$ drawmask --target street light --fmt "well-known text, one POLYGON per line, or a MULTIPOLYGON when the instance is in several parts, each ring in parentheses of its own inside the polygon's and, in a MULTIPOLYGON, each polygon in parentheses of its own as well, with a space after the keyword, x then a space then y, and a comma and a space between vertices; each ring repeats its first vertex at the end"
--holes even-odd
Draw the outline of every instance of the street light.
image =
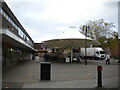
POLYGON ((85 65, 87 65, 87 26, 86 24, 85 35, 85 65))
POLYGON ((87 65, 87 32, 90 28, 90 26, 84 25, 83 28, 83 32, 85 29, 85 65, 87 65))

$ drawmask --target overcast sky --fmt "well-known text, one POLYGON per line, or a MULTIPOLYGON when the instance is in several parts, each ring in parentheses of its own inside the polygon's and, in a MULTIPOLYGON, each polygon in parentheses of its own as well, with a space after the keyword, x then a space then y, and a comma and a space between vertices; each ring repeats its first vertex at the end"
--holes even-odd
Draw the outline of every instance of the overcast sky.
POLYGON ((75 26, 78 31, 79 29, 79 27, 84 24, 89 20, 96 20, 103 19, 107 22, 113 22, 116 27, 115 26, 114 30, 118 31, 118 1, 120 0, 5 0, 12 11, 17 18, 20 22, 31 37, 35 43, 41 43, 39 42, 49 39, 47 38, 55 37, 59 35, 69 29, 70 26, 75 26))

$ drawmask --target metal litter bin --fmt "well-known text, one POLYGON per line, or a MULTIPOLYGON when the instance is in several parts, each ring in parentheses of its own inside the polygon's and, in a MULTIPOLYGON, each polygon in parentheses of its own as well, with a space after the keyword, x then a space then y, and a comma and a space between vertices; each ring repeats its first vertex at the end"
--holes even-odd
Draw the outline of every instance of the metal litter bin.
POLYGON ((51 62, 40 62, 40 80, 50 80, 51 74, 51 62))

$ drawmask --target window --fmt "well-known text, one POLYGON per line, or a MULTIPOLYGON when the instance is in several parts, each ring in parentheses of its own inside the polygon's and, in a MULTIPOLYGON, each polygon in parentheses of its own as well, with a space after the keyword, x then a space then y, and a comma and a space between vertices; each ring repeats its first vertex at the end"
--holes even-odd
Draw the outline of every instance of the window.
POLYGON ((1 13, 3 16, 4 12, 1 8, 1 13))
POLYGON ((13 22, 11 18, 10 22, 13 26, 13 22))
POLYGON ((29 45, 32 46, 33 46, 33 44, 31 40, 29 40, 29 45))
POLYGON ((29 38, 27 37, 26 36, 27 42, 28 43, 29 42, 29 38))
POLYGON ((22 29, 20 32, 20 35, 23 39, 24 33, 22 31, 22 29))
POLYGON ((19 27, 18 32, 18 34, 23 38, 24 33, 23 33, 21 29, 19 27))
POLYGON ((6 14, 7 13, 3 12, 3 15, 6 19, 6 14))
POLYGON ((15 23, 15 27, 18 31, 18 27, 15 23))
POLYGON ((26 36, 27 35, 23 34, 23 39, 26 40, 26 36))
POLYGON ((15 23, 13 21, 13 25, 15 28, 15 23))
POLYGON ((5 17, 8 21, 9 17, 1 8, 1 12, 4 17, 5 17))
POLYGON ((6 13, 6 18, 8 21, 9 17, 6 13))
POLYGON ((8 17, 8 21, 10 22, 10 17, 8 17))
POLYGON ((20 36, 20 28, 18 28, 18 33, 20 36))
POLYGON ((104 51, 100 51, 100 54, 105 54, 105 52, 104 51))
POLYGON ((96 53, 99 55, 99 54, 98 50, 96 53))
POLYGON ((2 15, 2 9, 0 7, 0 12, 2 15))
POLYGON ((12 25, 12 20, 10 18, 10 22, 12 25))
POLYGON ((15 27, 18 31, 18 27, 15 23, 15 27))

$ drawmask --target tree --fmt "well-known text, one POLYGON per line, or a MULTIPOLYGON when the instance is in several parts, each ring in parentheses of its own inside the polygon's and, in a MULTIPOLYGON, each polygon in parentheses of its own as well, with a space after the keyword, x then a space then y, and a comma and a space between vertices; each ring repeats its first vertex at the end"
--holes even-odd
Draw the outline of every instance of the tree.
POLYGON ((113 27, 116 27, 112 24, 114 23, 110 23, 106 22, 102 19, 98 20, 91 21, 91 20, 86 23, 88 24, 84 25, 81 25, 80 30, 81 33, 85 34, 85 30, 87 29, 87 36, 98 41, 100 37, 111 38, 113 35, 113 27))
POLYGON ((98 41, 98 42, 102 44, 98 46, 101 46, 99 47, 108 48, 106 47, 110 48, 110 49, 118 44, 118 38, 116 37, 111 38, 107 38, 104 36, 103 36, 99 38, 98 41))

